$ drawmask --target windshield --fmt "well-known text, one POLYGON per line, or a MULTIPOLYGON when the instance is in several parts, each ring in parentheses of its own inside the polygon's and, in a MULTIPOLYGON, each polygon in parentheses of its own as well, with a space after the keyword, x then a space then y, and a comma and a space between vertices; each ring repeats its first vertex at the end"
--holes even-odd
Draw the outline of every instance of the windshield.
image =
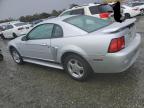
POLYGON ((22 23, 19 23, 13 24, 18 27, 19 26, 27 25, 27 23, 26 23, 20 22, 22 23))
POLYGON ((92 6, 89 8, 91 12, 91 14, 98 14, 106 12, 113 12, 113 10, 111 6, 109 5, 100 5, 98 6, 92 6))
POLYGON ((81 29, 87 32, 93 32, 97 30, 106 26, 107 26, 113 22, 110 20, 103 20, 95 17, 89 16, 83 16, 79 15, 81 16, 76 16, 69 18, 65 19, 64 21, 81 29))

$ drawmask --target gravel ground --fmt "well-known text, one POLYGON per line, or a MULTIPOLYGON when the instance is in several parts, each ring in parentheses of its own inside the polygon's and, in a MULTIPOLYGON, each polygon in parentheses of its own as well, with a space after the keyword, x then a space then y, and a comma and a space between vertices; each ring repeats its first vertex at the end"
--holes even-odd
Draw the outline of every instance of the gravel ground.
MULTIPOLYGON (((144 52, 144 34, 141 32, 142 36, 141 53, 135 64, 130 69, 125 72, 118 74, 96 74, 90 78, 87 82, 78 82, 71 79, 65 72, 58 70, 46 67, 26 63, 23 65, 18 65, 14 63, 12 59, 7 50, 7 44, 8 40, 4 41, 0 40, 0 47, 2 48, 5 59, 3 62, 0 62, 0 108, 83 108, 140 108, 144 108, 144 56, 143 58, 144 52)), ((141 26, 137 29, 142 29, 144 26, 141 26)))

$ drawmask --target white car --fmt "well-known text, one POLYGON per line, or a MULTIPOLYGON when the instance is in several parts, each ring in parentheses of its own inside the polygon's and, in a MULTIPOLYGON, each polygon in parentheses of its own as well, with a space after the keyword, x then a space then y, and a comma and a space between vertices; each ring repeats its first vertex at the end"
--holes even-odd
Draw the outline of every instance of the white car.
POLYGON ((132 7, 134 7, 139 8, 141 12, 141 14, 144 14, 144 2, 133 2, 131 3, 132 7))
POLYGON ((134 17, 141 14, 140 9, 136 7, 132 7, 128 5, 122 5, 121 7, 123 10, 123 14, 125 17, 126 18, 134 17))
POLYGON ((2 32, 1 30, 1 35, 3 36, 1 36, 3 39, 8 38, 15 38, 22 35, 27 34, 30 29, 31 29, 31 25, 23 22, 17 21, 12 21, 14 22, 9 22, 3 25, 2 26, 4 30, 2 32))
POLYGON ((77 14, 81 15, 85 15, 92 16, 103 19, 107 19, 111 17, 111 15, 113 12, 113 10, 111 6, 107 4, 96 4, 90 3, 89 5, 77 6, 74 7, 65 11, 61 14, 58 16, 73 15, 77 15, 77 14))

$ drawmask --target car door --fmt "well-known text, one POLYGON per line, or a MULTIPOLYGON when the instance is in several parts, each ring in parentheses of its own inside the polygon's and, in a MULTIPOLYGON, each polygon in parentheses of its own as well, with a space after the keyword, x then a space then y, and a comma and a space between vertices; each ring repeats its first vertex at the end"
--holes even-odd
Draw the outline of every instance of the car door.
POLYGON ((36 27, 30 32, 28 33, 27 38, 28 40, 27 41, 23 41, 21 45, 19 46, 21 46, 20 49, 22 56, 33 59, 45 60, 49 61, 53 61, 53 60, 50 48, 51 46, 51 37, 54 25, 55 24, 44 24, 40 25, 36 27))

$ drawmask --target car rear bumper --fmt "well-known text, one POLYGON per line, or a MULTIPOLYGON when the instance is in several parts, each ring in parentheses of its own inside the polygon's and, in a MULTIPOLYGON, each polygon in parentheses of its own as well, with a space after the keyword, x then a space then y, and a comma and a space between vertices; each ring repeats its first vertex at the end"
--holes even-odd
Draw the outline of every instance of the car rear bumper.
POLYGON ((130 45, 121 51, 116 53, 109 53, 105 56, 104 57, 102 61, 96 61, 92 60, 90 63, 90 64, 92 68, 95 73, 118 73, 122 72, 126 70, 130 67, 131 67, 134 62, 135 62, 137 57, 138 57, 140 51, 138 50, 140 49, 141 37, 138 33, 135 38, 130 44, 130 45))

